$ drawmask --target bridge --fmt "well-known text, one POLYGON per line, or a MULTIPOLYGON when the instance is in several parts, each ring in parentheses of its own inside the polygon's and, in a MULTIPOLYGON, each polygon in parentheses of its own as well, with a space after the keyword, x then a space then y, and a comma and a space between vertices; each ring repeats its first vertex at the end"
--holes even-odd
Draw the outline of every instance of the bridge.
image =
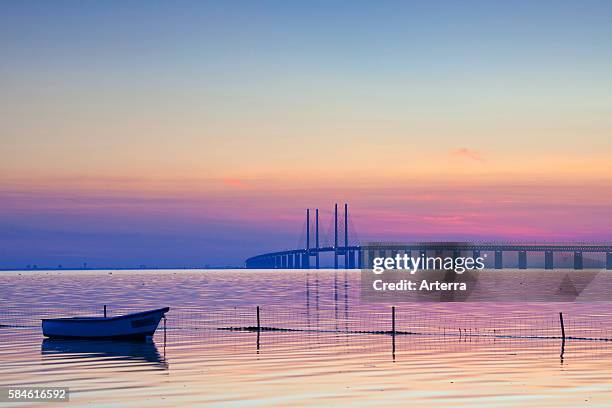
POLYGON ((311 230, 310 209, 306 209, 306 239, 304 248, 266 253, 248 258, 245 262, 246 269, 321 269, 321 255, 328 253, 333 255, 335 269, 361 269, 370 264, 373 257, 394 257, 398 254, 411 255, 413 251, 420 256, 426 256, 430 253, 440 256, 444 252, 451 251, 454 257, 458 257, 465 253, 476 258, 488 252, 493 253, 493 268, 498 269, 509 268, 528 269, 528 257, 543 257, 543 269, 555 269, 555 259, 562 255, 566 258, 572 256, 572 268, 578 270, 594 267, 612 270, 612 245, 607 243, 539 243, 497 242, 472 243, 462 242, 389 243, 357 245, 349 245, 348 205, 344 203, 343 225, 339 225, 338 203, 334 205, 334 239, 333 244, 325 246, 320 245, 319 210, 315 209, 314 232, 314 243, 311 242, 311 230), (509 266, 504 261, 504 254, 513 254, 518 258, 516 264, 509 266), (585 260, 592 261, 592 257, 601 258, 585 266, 585 260), (343 242, 339 241, 339 229, 343 231, 343 242))

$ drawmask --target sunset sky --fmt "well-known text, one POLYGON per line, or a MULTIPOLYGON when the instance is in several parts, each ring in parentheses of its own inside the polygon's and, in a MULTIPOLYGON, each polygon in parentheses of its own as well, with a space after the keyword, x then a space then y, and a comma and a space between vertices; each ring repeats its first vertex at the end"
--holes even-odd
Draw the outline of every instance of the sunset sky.
POLYGON ((334 202, 348 202, 359 240, 479 239, 612 241, 612 2, 602 1, 433 1, 270 2, 266 1, 122 2, 3 1, 0 10, 0 268, 88 265, 94 267, 241 265, 246 257, 265 251, 293 248, 299 243, 306 207, 325 209, 323 225, 328 225, 334 202))

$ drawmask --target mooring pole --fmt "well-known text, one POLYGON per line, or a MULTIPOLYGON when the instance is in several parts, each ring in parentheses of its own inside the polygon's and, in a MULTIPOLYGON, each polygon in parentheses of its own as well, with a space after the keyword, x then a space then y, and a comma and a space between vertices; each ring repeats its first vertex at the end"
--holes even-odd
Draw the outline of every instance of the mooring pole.
POLYGON ((256 345, 256 353, 259 354, 260 346, 260 331, 261 327, 260 320, 260 308, 261 307, 257 306, 257 326, 256 345))
POLYGON ((395 360, 395 339, 396 327, 395 310, 395 306, 392 306, 392 357, 394 362, 395 360))
POLYGON ((104 305, 104 318, 108 317, 107 316, 107 305, 104 305))
POLYGON ((163 353, 164 361, 166 357, 166 345, 167 341, 166 330, 166 317, 164 314, 164 338, 163 353))
POLYGON ((565 342, 565 333, 563 317, 562 312, 559 312, 560 323, 562 332, 562 341, 560 355, 560 361, 562 365, 564 360, 565 342))

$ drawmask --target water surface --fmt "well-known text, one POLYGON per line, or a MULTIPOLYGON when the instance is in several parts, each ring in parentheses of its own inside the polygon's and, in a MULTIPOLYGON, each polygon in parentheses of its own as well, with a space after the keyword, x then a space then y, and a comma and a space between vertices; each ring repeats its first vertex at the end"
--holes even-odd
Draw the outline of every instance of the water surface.
POLYGON ((609 303, 561 303, 539 304, 513 303, 405 303, 396 305, 396 336, 391 336, 391 305, 360 301, 359 272, 306 271, 73 271, 69 272, 0 272, 0 297, 3 307, 0 326, 0 385, 66 386, 71 388, 71 406, 341 406, 348 404, 373 407, 412 404, 422 406, 609 406, 612 402, 612 344, 609 329, 612 318, 609 303), (104 303, 111 314, 170 305, 166 331, 158 330, 152 344, 43 340, 37 318, 56 315, 101 314, 104 303), (256 307, 260 305, 260 326, 293 331, 218 330, 232 328, 249 328, 257 325, 256 307), (567 334, 572 338, 561 344, 558 311, 563 311, 567 334))

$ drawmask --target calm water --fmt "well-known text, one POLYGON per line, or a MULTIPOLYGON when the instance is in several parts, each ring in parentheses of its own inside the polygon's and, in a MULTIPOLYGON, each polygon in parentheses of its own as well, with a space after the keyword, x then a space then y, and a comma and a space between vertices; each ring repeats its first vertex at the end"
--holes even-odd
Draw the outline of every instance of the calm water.
POLYGON ((477 303, 453 304, 397 304, 396 329, 405 335, 374 334, 391 330, 390 305, 361 303, 359 272, 247 271, 76 271, 72 272, 0 272, 0 299, 4 308, 0 315, 0 339, 0 385, 66 386, 71 388, 71 406, 343 406, 349 403, 358 406, 420 405, 425 406, 611 406, 612 394, 612 341, 601 340, 612 338, 612 310, 610 303, 571 304, 477 303), (86 314, 100 314, 105 303, 111 314, 170 305, 166 332, 159 329, 152 344, 43 340, 37 319, 43 316, 86 314), (296 331, 257 331, 218 330, 256 326, 256 305, 261 307, 261 325, 267 328, 282 328, 296 331), (564 312, 566 331, 573 337, 561 345, 558 312, 564 312))

